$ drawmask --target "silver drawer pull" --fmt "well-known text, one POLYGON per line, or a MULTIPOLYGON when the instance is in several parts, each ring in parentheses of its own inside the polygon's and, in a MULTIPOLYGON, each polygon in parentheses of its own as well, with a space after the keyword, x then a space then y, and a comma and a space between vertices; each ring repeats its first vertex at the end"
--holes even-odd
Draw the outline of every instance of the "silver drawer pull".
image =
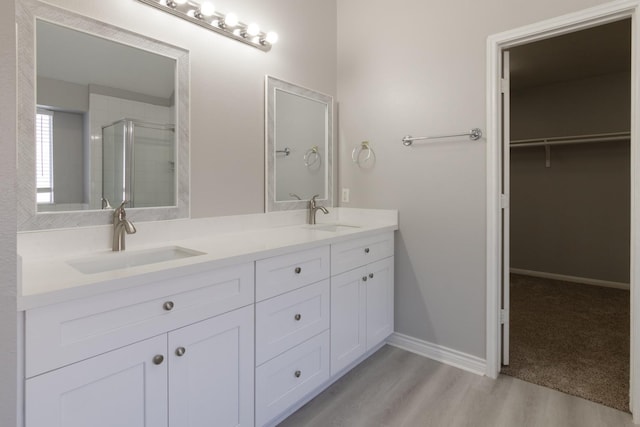
POLYGON ((369 276, 369 278, 374 278, 374 273, 370 273, 369 276))
POLYGON ((180 357, 184 355, 186 353, 186 349, 183 347, 179 347, 175 350, 175 354, 180 357))
POLYGON ((154 356, 152 360, 155 365, 159 365, 163 363, 164 359, 164 356, 160 354, 159 354, 155 356, 154 356))
POLYGON ((368 254, 370 251, 370 249, 369 248, 365 248, 364 251, 364 252, 368 254))
POLYGON ((294 317, 296 321, 300 321, 301 319, 301 313, 300 315, 299 313, 294 316, 294 317))
POLYGON ((366 282, 367 280, 367 276, 363 276, 362 279, 362 281, 366 282))
POLYGON ((164 310, 169 311, 171 311, 174 307, 174 303, 172 301, 168 301, 163 304, 163 306, 164 310))
POLYGON ((301 372, 302 371, 299 370, 295 371, 294 375, 297 379, 298 378, 301 376, 301 372))
POLYGON ((294 271, 295 271, 296 274, 300 274, 302 270, 301 267, 296 267, 294 271))

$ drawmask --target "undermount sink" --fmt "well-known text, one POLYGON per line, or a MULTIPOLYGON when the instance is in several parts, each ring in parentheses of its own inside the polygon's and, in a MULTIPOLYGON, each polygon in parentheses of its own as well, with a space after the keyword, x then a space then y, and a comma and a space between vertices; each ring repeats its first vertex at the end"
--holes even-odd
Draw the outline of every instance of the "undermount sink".
POLYGON ((351 230, 361 228, 360 226, 343 224, 316 224, 314 225, 309 225, 308 228, 309 228, 321 231, 337 232, 340 231, 351 230))
POLYGON ((157 263, 191 257, 201 255, 205 253, 177 246, 168 246, 154 249, 126 252, 111 252, 97 256, 69 261, 67 263, 74 268, 84 274, 92 274, 144 265, 157 263))

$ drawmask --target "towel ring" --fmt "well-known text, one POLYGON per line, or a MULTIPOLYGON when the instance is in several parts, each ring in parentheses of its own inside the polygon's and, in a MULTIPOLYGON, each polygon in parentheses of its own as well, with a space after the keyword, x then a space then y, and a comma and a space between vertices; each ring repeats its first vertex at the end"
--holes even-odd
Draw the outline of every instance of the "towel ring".
POLYGON ((362 141, 360 145, 355 147, 352 152, 352 161, 360 166, 370 160, 373 153, 373 150, 370 145, 369 141, 362 141), (367 153, 365 159, 360 159, 361 155, 366 149, 367 153))
POLYGON ((304 156, 304 160, 305 166, 309 167, 312 166, 321 160, 319 150, 317 145, 311 148, 306 152, 304 156))

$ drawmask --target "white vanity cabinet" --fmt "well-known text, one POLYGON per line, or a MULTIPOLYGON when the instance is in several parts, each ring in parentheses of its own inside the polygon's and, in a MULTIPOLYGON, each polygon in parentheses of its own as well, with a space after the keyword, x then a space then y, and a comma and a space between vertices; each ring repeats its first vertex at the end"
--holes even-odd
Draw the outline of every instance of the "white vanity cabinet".
POLYGON ((25 427, 68 427, 105 426, 146 427, 167 426, 171 427, 215 425, 224 426, 253 426, 254 362, 254 297, 253 263, 218 269, 126 290, 26 311, 26 340, 25 427))
POLYGON ((331 373, 333 377, 361 356, 384 341, 393 331, 394 279, 393 233, 386 233, 375 236, 332 245, 332 270, 340 273, 331 277, 331 373))
POLYGON ((394 278, 394 231, 339 236, 334 242, 265 252, 236 265, 222 267, 201 263, 189 268, 183 276, 153 280, 136 277, 129 287, 28 309, 25 313, 25 427, 189 427, 274 426, 382 345, 393 330, 394 278))

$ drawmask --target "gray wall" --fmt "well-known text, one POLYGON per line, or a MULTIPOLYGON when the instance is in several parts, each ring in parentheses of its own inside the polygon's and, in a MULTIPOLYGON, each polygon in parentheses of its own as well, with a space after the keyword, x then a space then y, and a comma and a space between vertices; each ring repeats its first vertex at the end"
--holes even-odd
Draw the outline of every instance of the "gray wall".
POLYGON ((485 143, 451 139, 441 142, 405 148, 400 141, 405 134, 424 135, 464 131, 473 127, 486 127, 486 40, 489 35, 603 3, 599 0, 529 1, 488 0, 480 2, 462 2, 403 0, 392 4, 379 0, 341 0, 338 4, 338 75, 340 174, 340 187, 351 188, 352 202, 344 206, 372 208, 399 208, 400 226, 396 246, 396 331, 419 339, 485 358, 486 270, 486 166, 485 143), (362 140, 369 140, 378 155, 374 169, 363 170, 350 162, 351 149, 362 140), (399 23, 387 29, 382 23, 399 23))
POLYGON ((82 114, 60 112, 56 111, 53 117, 53 125, 54 195, 56 204, 65 203, 82 203, 84 199, 83 175, 84 171, 83 167, 84 149, 83 145, 84 131, 84 118, 82 114))
MULTIPOLYGON (((630 205, 630 148, 628 140, 623 142, 556 146, 551 147, 551 168, 545 168, 544 147, 511 149, 511 266, 515 268, 624 283, 629 283, 630 205)), ((511 96, 512 138, 517 139, 628 131, 630 127, 630 73, 619 73, 515 91, 511 96)))
POLYGON ((17 353, 20 345, 18 340, 16 286, 17 279, 16 258, 16 233, 17 229, 16 202, 16 120, 16 46, 14 17, 16 4, 12 1, 3 3, 3 12, 0 16, 0 85, 0 151, 0 232, 0 382, 0 425, 9 427, 18 425, 17 401, 19 392, 17 353))

